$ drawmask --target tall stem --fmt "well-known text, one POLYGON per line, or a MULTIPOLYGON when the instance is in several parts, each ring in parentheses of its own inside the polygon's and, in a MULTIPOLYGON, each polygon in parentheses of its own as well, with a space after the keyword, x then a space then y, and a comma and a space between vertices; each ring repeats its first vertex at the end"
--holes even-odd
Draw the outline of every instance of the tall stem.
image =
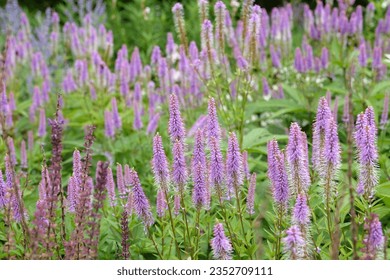
POLYGON ((168 199, 168 195, 167 188, 165 187, 163 187, 164 192, 167 205, 168 205, 168 208, 170 220, 172 231, 173 236, 175 243, 177 255, 180 260, 181 258, 181 254, 180 249, 178 244, 176 235, 176 231, 173 219, 171 206, 168 199))
POLYGON ((185 243, 185 238, 186 234, 185 231, 187 232, 187 236, 190 253, 191 257, 193 257, 193 249, 191 241, 191 237, 188 225, 187 214, 185 204, 183 188, 180 188, 180 196, 182 208, 182 211, 183 219, 185 223, 184 240, 185 243))

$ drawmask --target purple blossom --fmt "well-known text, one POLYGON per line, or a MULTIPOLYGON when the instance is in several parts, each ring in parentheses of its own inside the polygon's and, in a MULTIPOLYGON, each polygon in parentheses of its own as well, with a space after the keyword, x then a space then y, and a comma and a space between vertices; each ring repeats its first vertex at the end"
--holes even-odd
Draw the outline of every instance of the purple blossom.
POLYGON ((195 169, 198 164, 202 165, 204 168, 206 165, 206 157, 204 147, 204 143, 203 134, 202 130, 198 129, 196 133, 195 138, 194 148, 192 160, 192 170, 193 174, 195 173, 195 169))
POLYGON ((388 121, 389 107, 389 103, 390 95, 388 94, 387 93, 384 99, 382 112, 381 116, 380 125, 382 129, 384 129, 388 121))
POLYGON ((236 135, 232 132, 229 136, 228 143, 228 147, 226 159, 226 169, 227 183, 229 191, 238 190, 242 186, 243 182, 243 169, 242 158, 238 142, 236 135))
POLYGON ((312 158, 313 168, 319 173, 321 173, 323 168, 322 159, 324 158, 325 140, 325 132, 328 126, 332 116, 331 111, 327 101, 325 97, 320 98, 315 121, 313 127, 313 147, 312 158))
POLYGON ((377 259, 383 248, 385 240, 383 233, 382 227, 381 223, 377 214, 372 213, 370 218, 366 220, 365 228, 367 232, 365 237, 363 241, 364 245, 365 245, 363 249, 364 255, 364 259, 377 259))
POLYGON ((22 139, 20 151, 20 155, 21 167, 25 169, 28 167, 27 159, 27 155, 26 142, 23 140, 22 139))
POLYGON ((303 254, 302 248, 305 244, 305 242, 302 236, 302 234, 298 226, 294 225, 293 225, 286 231, 287 237, 283 238, 284 248, 290 259, 294 260, 301 259, 303 254))
POLYGON ((304 141, 302 141, 302 133, 301 129, 297 123, 292 123, 290 127, 290 131, 288 143, 286 152, 287 156, 287 160, 289 168, 289 173, 291 181, 291 185, 293 188, 295 195, 297 195, 302 192, 306 192, 310 184, 310 178, 309 171, 307 167, 307 156, 305 152, 304 141))
POLYGON ((107 185, 106 185, 109 198, 111 208, 112 206, 113 208, 116 204, 116 203, 115 184, 112 170, 113 169, 109 168, 107 170, 107 185))
POLYGON ((168 128, 172 143, 175 143, 176 140, 183 142, 185 137, 185 130, 183 122, 181 116, 177 97, 174 93, 170 95, 169 106, 169 128, 168 128))
POLYGON ((0 209, 4 208, 5 205, 6 207, 7 201, 7 186, 5 182, 4 183, 3 175, 1 169, 0 170, 0 209))
POLYGON ((161 190, 163 189, 159 189, 157 192, 156 209, 158 217, 163 217, 166 211, 168 206, 167 207, 167 201, 165 197, 164 191, 161 190))
POLYGON ((196 162, 198 163, 193 163, 193 175, 192 173, 194 187, 193 190, 192 196, 192 200, 195 206, 195 208, 200 209, 202 206, 205 207, 207 206, 207 200, 206 179, 206 173, 205 166, 200 162, 196 162))
POLYGON ((297 197, 295 205, 293 211, 293 222, 298 225, 301 226, 306 226, 309 224, 310 220, 310 213, 309 208, 307 204, 307 199, 305 194, 299 194, 297 197))
POLYGON ((38 136, 42 138, 43 137, 46 135, 46 118, 45 109, 41 108, 40 111, 39 125, 38 132, 38 136))
POLYGON ((211 245, 214 259, 219 260, 228 260, 232 259, 232 250, 233 252, 232 246, 230 241, 225 235, 223 226, 221 223, 217 223, 214 227, 214 238, 210 241, 211 245))
POLYGON ((117 166, 116 174, 117 182, 118 189, 120 196, 125 196, 127 192, 125 185, 123 173, 123 169, 121 164, 118 163, 117 166))
POLYGON ((169 170, 168 163, 163 146, 161 136, 158 134, 154 137, 153 142, 153 155, 152 166, 156 185, 163 188, 164 189, 168 187, 169 179, 169 170))
POLYGON ((208 143, 211 150, 210 144, 211 146, 211 139, 214 138, 218 142, 220 141, 221 135, 220 127, 218 121, 217 113, 214 98, 209 98, 208 108, 207 129, 208 143))
POLYGON ((133 128, 136 130, 142 129, 143 125, 141 118, 141 114, 142 110, 140 107, 142 105, 136 102, 134 104, 134 113, 133 128))
POLYGON ((160 113, 156 113, 150 117, 148 126, 147 127, 147 131, 146 129, 147 134, 151 135, 154 134, 157 129, 159 120, 160 118, 160 113))
POLYGON ((378 161, 378 153, 376 145, 376 134, 377 130, 374 118, 374 113, 372 107, 368 107, 365 112, 358 115, 355 128, 355 141, 357 148, 358 152, 359 172, 359 179, 358 184, 357 191, 359 195, 365 194, 368 198, 372 197, 374 193, 374 189, 378 182, 378 173, 377 169, 378 161))
POLYGON ((211 184, 212 186, 220 189, 223 186, 225 177, 223 157, 220 148, 219 143, 215 137, 211 137, 210 144, 210 176, 211 184))
POLYGON ((111 111, 107 110, 105 110, 104 114, 105 132, 105 136, 108 138, 114 138, 115 134, 114 123, 113 119, 113 115, 111 111))
POLYGON ((68 211, 72 213, 74 213, 75 212, 78 199, 77 198, 79 189, 78 188, 78 184, 74 176, 71 176, 69 179, 67 191, 68 196, 67 197, 68 207, 68 211))
POLYGON ((122 124, 120 116, 118 110, 117 101, 115 97, 114 96, 111 100, 112 110, 113 123, 115 128, 118 129, 120 129, 122 126, 122 124))
POLYGON ((172 176, 172 180, 174 184, 175 184, 180 193, 182 192, 186 184, 187 180, 187 170, 184 153, 184 144, 177 139, 176 138, 173 148, 173 155, 172 176))
POLYGON ((341 152, 340 148, 336 121, 332 118, 331 118, 330 122, 327 126, 325 132, 325 138, 324 157, 325 165, 330 166, 331 171, 329 169, 322 175, 326 176, 330 176, 333 177, 335 172, 336 172, 340 164, 340 159, 341 157, 340 152, 341 152))
POLYGON ((12 166, 16 166, 17 162, 16 154, 15 150, 14 141, 12 137, 8 136, 7 139, 7 144, 9 152, 9 158, 12 165, 12 166))
POLYGON ((286 207, 288 201, 289 195, 289 190, 287 173, 285 165, 284 155, 279 149, 278 144, 276 140, 269 141, 267 146, 268 154, 268 176, 271 182, 271 187, 274 199, 276 203, 286 207))
POLYGON ((137 215, 143 222, 146 228, 148 228, 154 223, 154 219, 150 208, 150 204, 144 192, 138 177, 137 171, 131 170, 130 179, 130 185, 134 187, 132 188, 133 198, 133 203, 134 209, 137 215))

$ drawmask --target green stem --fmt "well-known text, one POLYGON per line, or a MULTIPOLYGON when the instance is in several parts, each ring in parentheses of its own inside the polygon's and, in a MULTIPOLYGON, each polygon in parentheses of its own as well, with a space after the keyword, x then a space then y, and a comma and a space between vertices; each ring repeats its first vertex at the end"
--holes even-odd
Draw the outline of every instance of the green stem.
POLYGON ((170 220, 172 231, 173 236, 176 248, 178 258, 181 259, 181 254, 180 249, 178 244, 176 235, 176 231, 173 219, 172 211, 170 203, 169 204, 168 193, 166 187, 163 187, 163 189, 165 196, 166 202, 168 206, 168 209, 170 220))

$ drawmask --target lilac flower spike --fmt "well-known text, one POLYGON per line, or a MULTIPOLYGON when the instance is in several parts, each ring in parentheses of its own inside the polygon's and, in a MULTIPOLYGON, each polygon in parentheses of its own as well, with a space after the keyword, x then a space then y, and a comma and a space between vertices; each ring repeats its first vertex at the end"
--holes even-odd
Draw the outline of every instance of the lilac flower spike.
POLYGON ((293 224, 286 232, 287 236, 283 239, 284 247, 286 254, 288 254, 288 258, 293 260, 297 260, 302 258, 303 257, 303 253, 302 246, 303 248, 305 242, 302 236, 302 234, 298 226, 294 225, 293 224))
POLYGON ((335 173, 339 169, 341 155, 340 154, 340 148, 336 121, 332 117, 325 131, 325 144, 324 153, 325 167, 326 171, 323 175, 326 176, 334 177, 335 173), (330 166, 328 168, 325 166, 330 166))
POLYGON ((390 94, 386 94, 384 101, 383 106, 381 117, 380 123, 381 129, 384 129, 387 123, 388 123, 389 105, 390 94))
POLYGON ((206 176, 205 178, 206 173, 205 166, 198 162, 195 166, 193 172, 193 182, 194 186, 192 196, 192 200, 196 209, 200 209, 202 207, 206 207, 207 203, 207 197, 206 180, 206 176))
POLYGON ((76 180, 74 176, 71 176, 69 179, 67 192, 68 194, 67 200, 68 204, 68 211, 72 213, 74 213, 76 208, 77 201, 76 196, 78 192, 77 184, 76 180))
POLYGON ((4 207, 7 203, 7 196, 6 198, 7 190, 7 186, 5 182, 4 183, 3 175, 1 169, 0 170, 0 209, 4 208, 4 207))
POLYGON ((116 129, 120 129, 122 126, 122 124, 120 116, 118 110, 117 101, 115 97, 113 97, 111 101, 112 108, 112 112, 113 122, 116 129))
POLYGON ((185 137, 185 131, 179 108, 178 100, 176 95, 171 93, 170 97, 169 108, 169 115, 170 113, 169 122, 169 132, 171 139, 172 143, 175 143, 176 140, 183 142, 185 137))
POLYGON ((355 130, 355 140, 358 152, 359 172, 359 178, 357 190, 358 194, 360 195, 364 194, 367 199, 371 199, 374 194, 375 188, 378 182, 378 172, 377 168, 378 162, 378 153, 376 145, 376 134, 377 130, 374 118, 374 113, 372 107, 368 107, 365 112, 358 115, 355 130))
POLYGON ((21 167, 25 169, 28 167, 27 160, 27 155, 26 142, 23 140, 22 139, 20 151, 21 167))
POLYGON ((268 176, 271 182, 271 187, 274 199, 277 205, 279 205, 283 207, 287 206, 289 195, 289 191, 287 171, 286 171, 284 155, 279 149, 278 144, 276 140, 269 141, 267 146, 268 154, 268 176))
POLYGON ((159 187, 163 188, 165 191, 168 186, 169 180, 169 170, 168 163, 163 146, 161 137, 158 133, 154 138, 153 143, 153 155, 152 166, 156 184, 159 187))
POLYGON ((243 169, 242 158, 238 142, 236 135, 232 132, 229 136, 228 143, 228 147, 226 159, 226 168, 227 184, 230 191, 236 190, 238 192, 239 188, 243 185, 243 169))
POLYGON ((132 190, 133 194, 133 203, 134 209, 137 215, 143 222, 145 226, 145 228, 149 228, 154 222, 154 219, 150 208, 150 204, 144 192, 138 177, 137 171, 131 170, 130 177, 130 182, 131 186, 133 186, 132 190))
POLYGON ((81 156, 79 150, 76 149, 73 153, 73 176, 75 179, 78 186, 80 186, 82 182, 81 183, 82 173, 81 156))
POLYGON ((312 158, 313 168, 320 174, 323 170, 323 165, 322 161, 324 157, 325 141, 325 133, 330 121, 332 115, 326 98, 322 97, 319 101, 315 122, 313 126, 313 147, 312 158))
POLYGON ((224 165, 223 158, 219 145, 219 143, 215 137, 211 137, 210 146, 210 175, 211 185, 215 187, 218 192, 221 192, 222 190, 223 185, 225 176, 224 175, 224 165))
POLYGON ((253 173, 250 178, 249 182, 249 186, 247 196, 247 210, 248 214, 253 215, 254 215, 255 212, 254 207, 255 196, 256 186, 256 173, 253 173))
POLYGON ((302 194, 299 194, 296 201, 293 211, 293 223, 299 225, 301 228, 301 226, 305 227, 309 224, 310 220, 310 212, 307 203, 306 195, 302 194))
POLYGON ((117 183, 118 189, 120 196, 125 196, 127 192, 125 185, 123 173, 123 169, 121 164, 118 163, 117 166, 116 175, 117 179, 117 183))
POLYGON ((176 139, 173 148, 173 157, 172 176, 172 180, 178 189, 179 192, 182 193, 186 184, 187 180, 187 170, 184 153, 184 147, 183 143, 176 139))
POLYGON ((228 260, 232 259, 232 250, 233 252, 232 246, 230 241, 225 235, 223 226, 221 223, 217 223, 214 227, 214 237, 211 241, 211 245, 214 259, 219 260, 228 260))
POLYGON ((203 131, 199 129, 198 129, 196 133, 195 138, 194 148, 192 160, 192 172, 194 173, 196 166, 199 164, 205 167, 206 165, 206 157, 204 147, 203 131))
POLYGON ((160 188, 157 193, 156 208, 156 210, 158 217, 162 217, 164 216, 167 209, 167 205, 165 195, 164 193, 160 188))
POLYGON ((218 143, 220 141, 221 135, 220 127, 218 121, 217 112, 214 98, 210 98, 209 100, 208 107, 207 130, 208 139, 209 147, 210 147, 211 142, 211 138, 214 137, 218 143))
MULTIPOLYGON (((295 195, 298 195, 299 193, 306 192, 310 184, 310 180, 309 171, 307 167, 307 157, 304 145, 302 139, 303 134, 300 127, 297 123, 292 123, 290 127, 290 131, 288 143, 287 148, 287 160, 289 168, 290 182, 295 195)), ((303 137, 306 138, 306 136, 303 137)))
POLYGON ((40 110, 39 126, 38 131, 38 136, 40 137, 44 137, 46 134, 46 118, 45 111, 42 107, 40 110))
POLYGON ((116 205, 116 199, 115 188, 115 184, 112 170, 113 169, 109 168, 107 170, 107 190, 110 202, 110 206, 112 207, 116 205))
POLYGON ((368 231, 363 241, 365 246, 363 249, 364 255, 364 259, 369 259, 373 260, 378 258, 381 253, 382 252, 385 240, 384 237, 381 222, 380 222, 377 214, 372 213, 370 218, 366 222, 365 229, 368 231))

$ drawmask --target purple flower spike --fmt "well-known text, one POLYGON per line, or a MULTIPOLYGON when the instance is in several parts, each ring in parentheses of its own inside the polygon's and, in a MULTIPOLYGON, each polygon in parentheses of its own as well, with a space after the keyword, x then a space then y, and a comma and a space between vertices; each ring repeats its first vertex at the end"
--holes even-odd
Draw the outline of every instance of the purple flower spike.
POLYGON ((46 135, 46 116, 45 111, 42 107, 40 110, 39 126, 38 131, 38 136, 42 138, 43 137, 46 135))
POLYGON ((303 253, 302 248, 303 247, 305 242, 302 236, 302 234, 298 226, 294 225, 293 224, 286 232, 287 236, 283 239, 284 247, 285 250, 288 255, 289 259, 295 260, 300 259, 303 257, 303 253))
POLYGON ((198 129, 196 133, 195 138, 194 148, 192 162, 192 170, 193 174, 197 165, 200 164, 205 167, 206 165, 206 157, 204 147, 203 131, 199 129, 198 129))
POLYGON ((389 103, 390 95, 388 94, 386 94, 383 105, 383 108, 381 116, 380 125, 382 129, 384 129, 388 121, 389 107, 389 103))
POLYGON ((67 198, 68 206, 68 210, 70 213, 74 213, 76 209, 77 202, 77 198, 76 197, 78 194, 78 189, 76 180, 74 176, 71 176, 69 179, 67 192, 68 196, 67 198))
POLYGON ((257 174, 253 173, 250 178, 250 181, 247 196, 247 210, 248 214, 253 215, 255 214, 254 207, 255 196, 256 186, 256 175, 257 174))
POLYGON ((331 118, 330 122, 327 127, 325 133, 325 140, 324 157, 325 163, 326 165, 331 166, 331 170, 326 170, 329 171, 322 175, 330 174, 331 177, 333 177, 335 172, 336 172, 340 164, 340 159, 341 157, 340 152, 340 148, 336 121, 332 118, 331 118))
POLYGON ((223 186, 225 176, 224 167, 223 157, 219 146, 219 143, 215 137, 211 137, 210 146, 210 176, 211 184, 213 187, 221 189, 223 186))
POLYGON ((271 187, 273 194, 274 199, 277 205, 286 206, 288 201, 289 195, 288 177, 285 165, 284 155, 279 149, 278 144, 276 140, 269 141, 267 146, 268 154, 268 176, 271 182, 271 187))
POLYGON ((6 198, 7 191, 7 187, 5 181, 4 183, 3 175, 1 169, 0 170, 0 209, 4 208, 4 207, 7 203, 7 196, 6 198))
POLYGON ((235 190, 239 190, 243 183, 243 169, 242 158, 237 138, 234 133, 230 133, 228 141, 228 147, 226 159, 226 166, 227 184, 230 191, 235 190))
POLYGON ((300 193, 306 192, 310 184, 310 180, 309 171, 307 167, 307 156, 305 153, 305 148, 303 144, 306 141, 302 141, 302 133, 301 129, 297 123, 292 123, 290 128, 290 132, 289 137, 287 148, 287 160, 289 168, 291 182, 290 182, 296 196, 300 193))
POLYGON ((357 190, 358 194, 362 195, 363 193, 367 198, 371 198, 374 194, 375 188, 378 182, 378 172, 377 168, 378 162, 378 153, 376 143, 376 133, 377 131, 374 117, 374 113, 372 107, 368 107, 365 112, 358 115, 355 128, 355 140, 358 152, 359 172, 359 180, 357 190))
POLYGON ((82 182, 82 170, 81 157, 80 152, 76 149, 73 153, 73 176, 75 179, 78 186, 81 186, 82 182))
POLYGON ((150 135, 155 134, 156 129, 157 130, 159 119, 160 121, 160 115, 159 113, 155 113, 150 119, 147 128, 146 132, 150 135))
POLYGON ((132 186, 131 185, 131 170, 128 164, 127 163, 124 167, 124 182, 126 187, 132 186))
POLYGON ((205 178, 206 173, 205 166, 201 164, 201 162, 196 163, 198 164, 194 164, 193 173, 193 182, 194 186, 192 196, 192 198, 195 208, 199 209, 202 207, 206 207, 207 203, 207 197, 206 180, 206 176, 205 178))
POLYGON ((143 222, 145 226, 145 228, 149 228, 154 222, 154 219, 150 208, 150 204, 144 192, 138 177, 137 171, 131 170, 130 179, 131 186, 133 186, 132 190, 133 196, 133 203, 134 209, 137 215, 143 222))
POLYGON ((247 151, 243 151, 242 154, 243 171, 244 177, 249 181, 251 176, 250 173, 248 161, 248 153, 247 151))
POLYGON ((158 133, 154 138, 153 143, 153 155, 152 166, 156 184, 157 186, 162 188, 166 190, 168 186, 169 180, 169 170, 168 163, 163 146, 161 137, 158 133))
POLYGON ((162 217, 164 216, 167 209, 167 205, 165 195, 164 193, 160 188, 157 193, 156 209, 158 217, 162 217))
POLYGON ((323 172, 323 168, 322 159, 324 158, 325 140, 325 131, 332 117, 331 111, 328 104, 326 98, 322 97, 319 101, 315 122, 313 126, 313 147, 312 158, 313 168, 319 173, 323 172))
POLYGON ((27 160, 27 155, 26 142, 23 140, 22 139, 20 151, 21 167, 25 169, 28 167, 27 160))
POLYGON ((211 241, 211 245, 214 259, 219 260, 228 260, 232 259, 232 250, 233 252, 232 246, 230 241, 225 235, 223 226, 221 223, 217 223, 214 227, 214 237, 211 241))
POLYGON ((105 110, 104 118, 105 122, 105 136, 108 138, 114 138, 115 134, 114 124, 112 112, 107 110, 105 110))
POLYGON ((113 207, 116 205, 116 199, 115 188, 115 184, 112 170, 113 169, 109 168, 107 170, 107 190, 110 202, 110 206, 113 207))
POLYGON ((183 143, 176 139, 173 148, 173 157, 172 176, 172 180, 175 185, 180 193, 183 191, 187 181, 187 170, 184 153, 184 147, 183 143))
POLYGON ((9 156, 12 166, 15 166, 17 163, 16 153, 15 150, 14 141, 12 137, 8 136, 7 139, 7 145, 9 150, 10 156, 9 156))
POLYGON ((363 241, 365 246, 363 249, 364 255, 364 259, 373 260, 378 259, 378 255, 380 255, 383 249, 384 243, 385 241, 383 233, 382 226, 377 214, 372 213, 370 218, 366 220, 365 228, 367 233, 363 241))
POLYGON ((211 138, 212 140, 213 136, 218 143, 220 140, 221 134, 220 127, 218 121, 217 113, 216 109, 215 100, 211 97, 208 104, 208 109, 207 128, 207 132, 209 148, 211 143, 211 138))
POLYGON ((117 168, 116 173, 118 190, 121 197, 125 196, 127 192, 127 190, 125 186, 124 178, 123 173, 123 169, 121 164, 117 164, 117 168))
POLYGON ((174 144, 176 140, 183 142, 185 137, 185 130, 183 122, 181 116, 177 97, 174 93, 170 95, 169 110, 169 115, 170 113, 169 122, 169 132, 171 139, 172 144, 173 142, 174 144))
POLYGON ((293 220, 294 224, 296 224, 300 226, 306 226, 309 224, 310 220, 310 212, 307 203, 306 195, 302 194, 298 194, 296 202, 293 211, 293 220))
POLYGON ((113 122, 116 129, 120 129, 122 126, 122 124, 120 116, 118 111, 117 102, 116 98, 114 96, 111 101, 112 108, 113 122))

